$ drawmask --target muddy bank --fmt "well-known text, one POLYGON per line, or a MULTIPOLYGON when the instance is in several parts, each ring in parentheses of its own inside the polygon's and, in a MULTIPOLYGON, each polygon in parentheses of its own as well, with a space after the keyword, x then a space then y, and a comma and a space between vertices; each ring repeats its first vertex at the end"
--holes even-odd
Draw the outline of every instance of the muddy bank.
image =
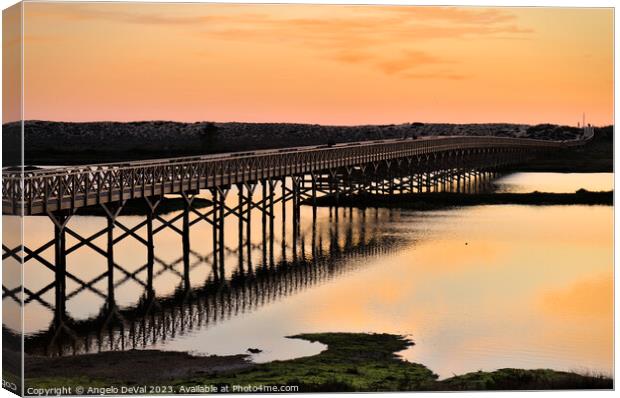
POLYGON ((410 194, 381 195, 367 194, 344 196, 339 198, 333 197, 325 197, 317 198, 316 206, 341 206, 365 208, 370 207, 380 207, 403 208, 419 210, 430 210, 454 207, 485 205, 500 205, 504 204, 527 205, 613 205, 613 191, 593 192, 581 189, 573 193, 546 193, 542 192, 522 193, 482 193, 474 194, 452 193, 432 193, 410 194))
POLYGON ((254 366, 248 355, 214 356, 195 356, 182 352, 171 352, 155 350, 131 350, 122 352, 109 352, 53 358, 26 355, 24 359, 25 371, 28 379, 56 379, 60 380, 78 377, 96 380, 108 380, 112 384, 121 383, 126 384, 154 383, 186 378, 199 377, 209 374, 237 371, 254 366))

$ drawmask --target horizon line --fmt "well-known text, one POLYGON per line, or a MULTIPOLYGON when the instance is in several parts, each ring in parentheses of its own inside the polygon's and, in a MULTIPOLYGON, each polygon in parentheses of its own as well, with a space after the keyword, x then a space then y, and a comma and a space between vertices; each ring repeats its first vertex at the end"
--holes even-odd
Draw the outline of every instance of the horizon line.
MULTIPOLYGON (((387 126, 395 126, 410 125, 418 123, 433 125, 443 124, 450 125, 498 125, 502 124, 531 126, 547 124, 551 125, 571 127, 584 127, 581 126, 548 122, 531 123, 504 121, 474 122, 454 122, 432 121, 420 121, 384 123, 344 124, 327 124, 307 122, 277 121, 227 121, 205 120, 187 121, 158 119, 144 120, 103 120, 81 121, 51 120, 37 119, 28 119, 24 120, 18 120, 3 122, 2 126, 19 123, 37 122, 54 123, 80 124, 99 123, 116 123, 121 124, 144 123, 163 123, 194 124, 206 123, 223 124, 279 124, 302 125, 332 127, 340 127, 387 126)), ((614 126, 613 122, 608 124, 604 124, 597 126, 591 124, 591 127, 603 127, 614 126)))

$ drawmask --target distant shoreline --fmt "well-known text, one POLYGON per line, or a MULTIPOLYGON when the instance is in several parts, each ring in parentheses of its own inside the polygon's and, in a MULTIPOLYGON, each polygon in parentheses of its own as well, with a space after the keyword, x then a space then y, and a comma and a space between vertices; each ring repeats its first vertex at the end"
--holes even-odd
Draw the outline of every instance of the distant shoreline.
POLYGON ((521 193, 470 193, 472 194, 441 192, 386 195, 363 194, 355 195, 349 195, 338 198, 331 196, 317 198, 316 205, 321 207, 336 206, 341 206, 365 208, 383 207, 392 208, 402 208, 418 210, 430 210, 456 207, 486 205, 597 205, 613 206, 613 191, 592 192, 585 190, 580 190, 574 193, 547 193, 543 192, 521 193))
MULTIPOLYGON (((492 136, 557 140, 569 140, 581 137, 582 130, 575 127, 546 124, 532 126, 521 124, 497 123, 480 124, 412 123, 387 125, 329 126, 306 124, 276 123, 218 123, 208 122, 184 123, 157 121, 145 122, 88 122, 78 123, 35 121, 24 121, 25 165, 56 165, 85 164, 202 155, 207 154, 298 146, 410 137, 441 136, 492 136)), ((20 164, 21 159, 21 123, 8 123, 3 125, 3 167, 20 164)), ((595 128, 595 135, 604 142, 600 149, 611 153, 612 149, 608 142, 612 142, 613 127, 595 128)), ((611 167, 606 163, 596 165, 598 171, 611 167)), ((600 157, 589 156, 592 162, 600 157)))

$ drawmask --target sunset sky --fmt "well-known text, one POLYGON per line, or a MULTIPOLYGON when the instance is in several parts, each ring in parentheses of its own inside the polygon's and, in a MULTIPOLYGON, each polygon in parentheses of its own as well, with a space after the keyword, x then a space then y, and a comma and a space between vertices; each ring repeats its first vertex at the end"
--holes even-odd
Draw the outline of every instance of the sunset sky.
POLYGON ((516 8, 451 8, 429 7, 188 4, 62 4, 26 3, 24 13, 24 54, 25 118, 65 121, 136 120, 299 122, 330 124, 372 124, 414 122, 499 122, 576 124, 585 110, 588 121, 596 125, 613 124, 613 11, 609 9, 516 8))

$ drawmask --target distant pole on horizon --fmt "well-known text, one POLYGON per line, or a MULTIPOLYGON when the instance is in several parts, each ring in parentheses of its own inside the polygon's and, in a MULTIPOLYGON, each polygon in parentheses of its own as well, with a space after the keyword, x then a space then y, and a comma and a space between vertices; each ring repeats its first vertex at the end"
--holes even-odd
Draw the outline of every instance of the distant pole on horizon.
POLYGON ((585 131, 585 112, 583 112, 582 117, 582 127, 585 131))

